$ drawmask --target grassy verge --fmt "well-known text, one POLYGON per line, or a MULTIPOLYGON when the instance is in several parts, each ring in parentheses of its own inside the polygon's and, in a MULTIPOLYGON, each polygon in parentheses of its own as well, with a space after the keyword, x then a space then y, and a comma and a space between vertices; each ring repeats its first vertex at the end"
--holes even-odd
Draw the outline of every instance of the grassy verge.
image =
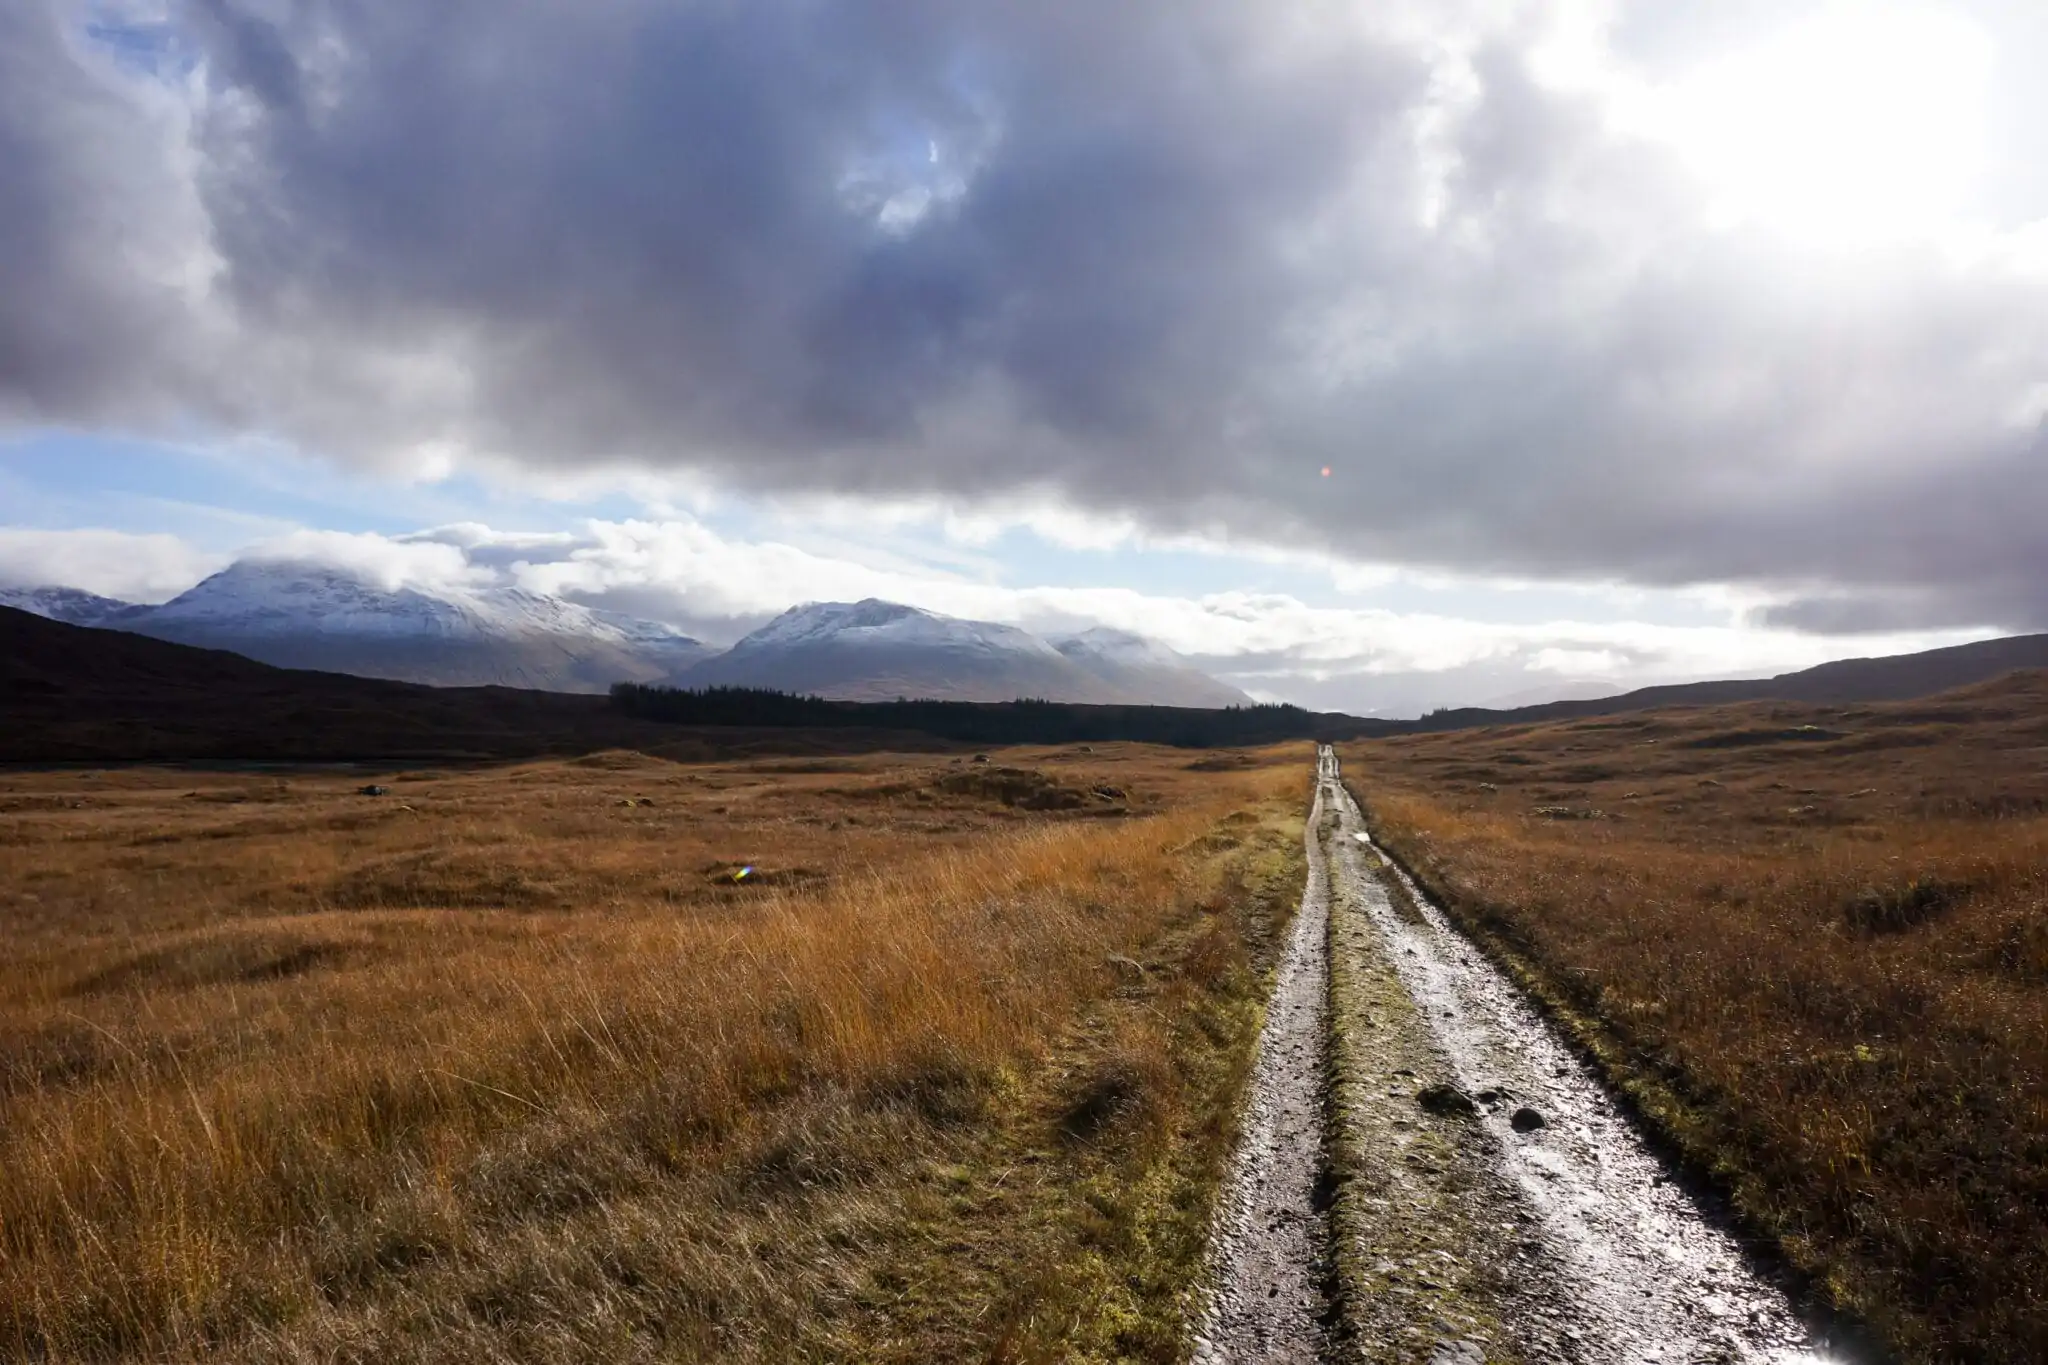
POLYGON ((1036 1082, 1009 1095, 971 1151, 941 1173, 954 1197, 907 1221, 899 1232, 928 1250, 895 1261, 907 1290, 892 1312, 906 1358, 1058 1362, 1183 1360, 1199 1303, 1197 1292, 1218 1190, 1236 1137, 1236 1115, 1253 1063, 1273 966, 1303 882, 1297 802, 1292 792, 1207 829, 1186 852, 1214 863, 1222 873, 1218 891, 1201 910, 1119 969, 1120 983, 1067 1030, 1036 1082))
POLYGON ((394 778, 391 797, 357 798, 351 780, 92 785, 88 776, 44 777, 0 802, 5 926, 20 949, 0 979, 0 1354, 29 1359, 447 1360, 1170 1359, 1177 1354, 1276 932, 1298 893, 1300 754, 1225 777, 1184 775, 1184 759, 1136 752, 1075 757, 1027 755, 1089 801, 1066 814, 1030 815, 921 767, 790 774, 637 762, 394 778), (760 886, 727 866, 762 866, 760 886))
POLYGON ((2028 703, 1944 706, 1937 721, 1908 708, 1762 716, 1704 712, 1358 746, 1346 766, 1381 841, 1465 929, 1547 1006, 1665 1138, 1728 1193, 1738 1217, 1808 1276, 1819 1297, 1869 1324, 1891 1351, 1908 1360, 2023 1362, 2048 1358, 2048 980, 2039 944, 2048 938, 2048 821, 2041 817, 2043 709, 2028 703))

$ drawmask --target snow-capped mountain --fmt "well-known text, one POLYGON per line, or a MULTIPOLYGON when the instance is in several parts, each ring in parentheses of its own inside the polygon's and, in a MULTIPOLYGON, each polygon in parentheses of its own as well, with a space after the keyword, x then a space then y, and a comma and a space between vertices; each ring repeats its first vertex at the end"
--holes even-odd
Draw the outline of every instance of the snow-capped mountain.
POLYGON ((35 587, 0 587, 0 605, 27 611, 39 616, 73 625, 94 626, 110 624, 113 618, 138 610, 132 604, 75 588, 54 586, 35 587))
POLYGON ((740 641, 728 653, 700 662, 674 679, 683 686, 754 686, 854 700, 885 700, 904 697, 991 701, 1028 697, 1070 702, 1223 705, 1244 698, 1199 674, 1177 655, 1119 631, 1082 648, 1078 659, 1019 627, 949 617, 907 606, 871 599, 856 603, 812 603, 791 609, 740 641), (1119 650, 1133 657, 1146 650, 1144 665, 1115 660, 1119 650), (1195 679, 1208 684, 1210 700, 1196 701, 1195 679))
POLYGON ((811 603, 792 608, 735 645, 732 654, 831 642, 855 647, 940 649, 993 657, 1014 656, 1051 663, 1060 658, 1057 650, 1035 635, 1010 625, 951 617, 877 599, 867 599, 857 603, 811 603))
POLYGON ((599 692, 620 681, 751 686, 859 700, 908 697, 995 701, 1026 697, 1073 702, 1221 706, 1246 702, 1245 695, 1201 673, 1182 657, 1133 633, 1098 627, 1053 644, 1013 625, 959 619, 880 600, 802 605, 783 613, 720 655, 669 625, 511 587, 391 588, 346 569, 309 561, 245 558, 160 606, 132 605, 67 587, 0 588, 0 603, 72 624, 115 628, 200 647, 228 650, 270 664, 442 685, 499 685, 559 691, 599 692))
POLYGON ((710 656, 717 651, 668 624, 601 609, 587 608, 588 613, 600 627, 617 631, 629 648, 671 673, 710 656))
POLYGON ((683 686, 754 686, 854 700, 888 700, 904 697, 991 701, 1028 697, 1075 701, 1115 701, 1109 690, 1038 637, 1012 626, 949 617, 871 598, 858 603, 811 603, 792 608, 735 644, 727 653, 705 660, 679 674, 675 681, 683 686))
POLYGON ((1240 690, 1202 672, 1177 652, 1132 632, 1106 627, 1097 627, 1053 641, 1054 647, 1073 664, 1129 697, 1163 705, 1211 708, 1250 704, 1252 699, 1240 690))
POLYGON ((180 643, 230 650, 277 665, 447 685, 501 685, 563 691, 603 691, 616 681, 652 681, 707 655, 706 646, 664 624, 644 621, 513 588, 446 589, 388 588, 334 566, 301 561, 241 560, 159 607, 132 609, 107 624, 180 643))

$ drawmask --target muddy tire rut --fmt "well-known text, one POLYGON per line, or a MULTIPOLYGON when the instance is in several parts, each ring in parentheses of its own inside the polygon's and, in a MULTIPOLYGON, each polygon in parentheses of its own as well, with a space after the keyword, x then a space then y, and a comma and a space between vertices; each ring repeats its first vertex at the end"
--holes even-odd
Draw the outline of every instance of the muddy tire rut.
POLYGON ((1663 1165, 1597 1080, 1522 997, 1374 847, 1328 748, 1322 749, 1305 837, 1309 875, 1275 985, 1213 1243, 1207 1305, 1193 1353, 1197 1362, 1422 1362, 1428 1365, 1814 1365, 1839 1359, 1663 1165))
POLYGON ((1330 1038, 1327 940, 1329 905, 1326 870, 1316 834, 1327 787, 1319 778, 1306 836, 1308 868, 1303 897, 1278 965, 1236 1151, 1218 1215, 1209 1301, 1193 1354, 1198 1365, 1246 1361, 1310 1365, 1328 1358, 1333 1301, 1330 1284, 1330 1178, 1325 1119, 1330 1038))

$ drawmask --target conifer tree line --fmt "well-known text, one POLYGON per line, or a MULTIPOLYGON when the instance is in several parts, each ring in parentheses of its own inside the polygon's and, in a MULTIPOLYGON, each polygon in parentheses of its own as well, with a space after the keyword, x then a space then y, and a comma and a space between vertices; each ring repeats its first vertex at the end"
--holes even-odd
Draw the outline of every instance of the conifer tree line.
POLYGON ((1400 729, 1393 723, 1311 711, 1289 704, 1257 704, 1210 709, 1139 705, 1092 705, 1028 699, 996 703, 901 699, 885 702, 853 702, 746 687, 685 688, 621 682, 610 689, 612 707, 635 718, 682 724, 776 728, 871 728, 918 732, 967 743, 1003 744, 1132 741, 1196 748, 1260 744, 1292 739, 1338 739, 1400 729))

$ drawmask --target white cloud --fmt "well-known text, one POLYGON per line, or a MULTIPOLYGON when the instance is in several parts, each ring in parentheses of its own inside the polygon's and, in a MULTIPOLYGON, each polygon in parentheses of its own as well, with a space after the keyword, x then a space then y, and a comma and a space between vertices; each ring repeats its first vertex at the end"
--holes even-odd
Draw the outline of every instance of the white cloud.
POLYGON ((1834 246, 1850 246, 1906 236, 1939 235, 1956 226, 1986 159, 1987 98, 1994 56, 1988 35, 1963 16, 1922 5, 1837 5, 1789 23, 1779 32, 1706 65, 1682 81, 1649 93, 1644 131, 1669 141, 1704 177, 1722 222, 1765 221, 1834 246))
MULTIPOLYGON (((585 522, 578 545, 557 557, 534 556, 512 568, 517 581, 533 590, 630 601, 638 610, 665 613, 712 638, 728 638, 798 601, 882 597, 953 615, 1009 622, 1044 631, 1099 623, 1140 632, 1223 672, 1270 677, 1280 692, 1289 676, 1375 676, 1481 668, 1505 675, 1609 675, 1624 679, 1748 675, 1808 666, 1845 653, 1841 640, 1743 625, 1703 626, 1627 621, 1507 623, 1381 608, 1310 605, 1288 594, 1236 592, 1175 596, 1119 587, 1011 586, 919 567, 881 568, 785 544, 731 540, 698 522, 668 521, 585 522)), ((1964 638, 1963 633, 1900 633, 1857 637, 1856 653, 1900 652, 1964 638)))
POLYGON ((103 529, 54 530, 0 527, 0 582, 13 587, 68 586, 127 601, 159 603, 224 565, 225 558, 200 551, 169 534, 139 534, 103 529))
POLYGON ((488 567, 472 564, 460 545, 396 539, 374 534, 302 529, 255 543, 245 551, 247 557, 260 560, 307 560, 347 569, 388 590, 404 587, 445 590, 486 586, 494 576, 488 567))
POLYGON ((1548 672, 1566 676, 1585 676, 1602 677, 1611 676, 1627 667, 1628 659, 1616 650, 1572 649, 1551 647, 1538 650, 1529 657, 1528 667, 1531 671, 1548 672))
POLYGON ((446 524, 393 538, 405 544, 440 543, 467 551, 486 548, 524 550, 542 550, 574 547, 578 538, 571 532, 513 532, 496 530, 482 523, 471 521, 446 524))
POLYGON ((1125 551, 1191 538, 1457 575, 1682 585, 1811 581, 1818 596, 1881 602, 1913 589, 1926 621, 2048 625, 2041 432, 2048 207, 2038 4, 1832 0, 1681 6, 1650 0, 1414 0, 1368 5, 1143 2, 1099 7, 847 4, 516 6, 493 12, 486 62, 462 6, 298 6, 218 0, 124 27, 127 7, 31 0, 0 9, 0 139, 13 155, 0 225, 0 349, 24 360, 0 380, 0 419, 286 443, 418 484, 460 476, 570 499, 637 481, 643 506, 699 511, 721 496, 841 498, 867 526, 897 505, 937 505, 953 544, 984 547, 1020 521, 1058 548, 1125 551))

